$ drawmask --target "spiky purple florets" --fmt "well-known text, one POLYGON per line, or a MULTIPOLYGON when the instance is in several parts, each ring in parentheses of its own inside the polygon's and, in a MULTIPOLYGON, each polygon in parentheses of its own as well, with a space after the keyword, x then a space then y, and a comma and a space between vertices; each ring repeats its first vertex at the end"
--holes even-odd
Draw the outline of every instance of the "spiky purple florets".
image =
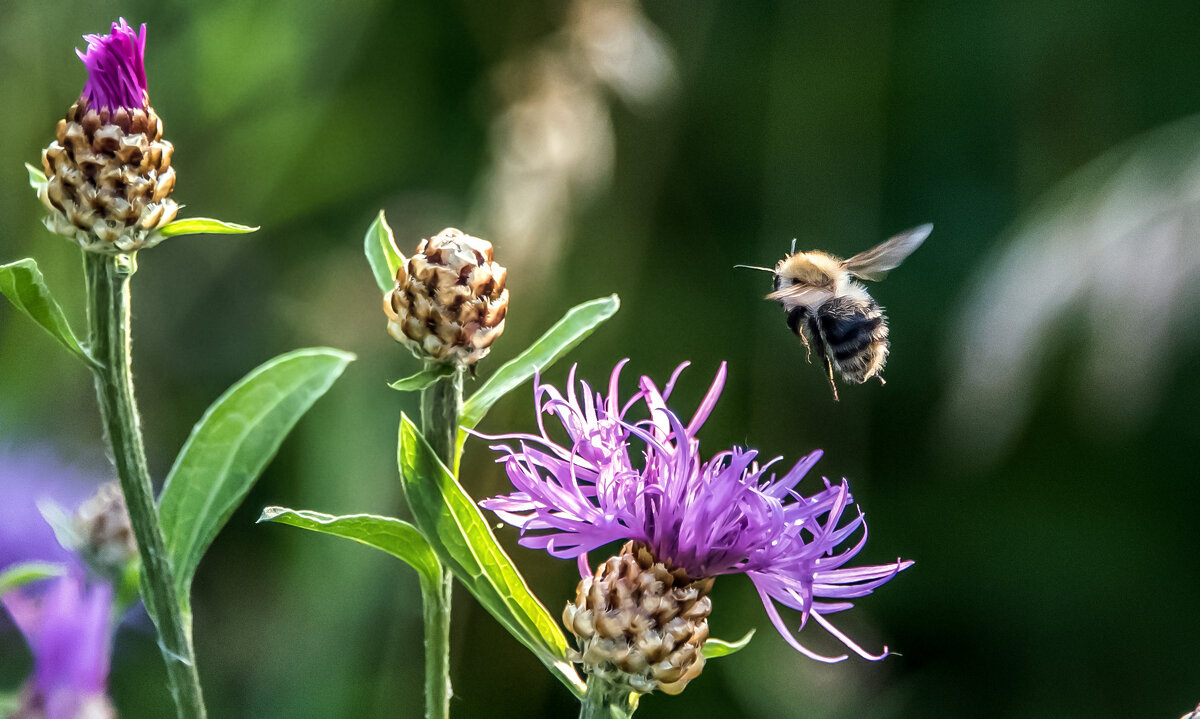
POLYGON ((108 713, 87 713, 86 708, 107 707, 106 686, 110 660, 111 638, 112 586, 104 582, 89 584, 76 572, 49 581, 44 592, 37 594, 24 590, 8 593, 3 598, 3 603, 26 639, 34 659, 32 694, 27 701, 43 709, 47 718, 67 718, 83 716, 108 716, 108 713))
POLYGON ((145 109, 148 105, 148 96, 144 62, 146 28, 143 23, 138 33, 122 18, 112 25, 110 35, 90 34, 82 36, 88 42, 87 52, 75 51, 88 70, 88 79, 81 94, 81 100, 86 101, 88 107, 98 111, 105 107, 114 112, 121 108, 132 109, 145 109))
POLYGON ((755 583, 772 623, 794 648, 815 659, 834 662, 846 656, 824 657, 802 646, 781 618, 776 603, 801 611, 801 629, 810 616, 856 653, 873 660, 884 655, 871 655, 832 626, 824 616, 853 606, 846 600, 866 595, 912 563, 904 561, 879 566, 843 568, 865 545, 866 527, 861 513, 840 524, 852 500, 848 484, 824 482, 824 488, 805 497, 795 487, 821 456, 820 450, 807 455, 781 477, 767 471, 776 459, 760 467, 755 450, 734 448, 703 461, 696 435, 718 400, 727 373, 724 363, 692 419, 686 424, 665 404, 684 365, 679 366, 662 392, 648 377, 640 378, 638 394, 622 404, 616 387, 624 361, 611 374, 607 398, 591 390, 585 382, 577 395, 573 368, 565 396, 552 386, 534 384, 540 435, 516 434, 492 438, 519 441, 519 448, 496 444, 516 492, 481 502, 504 521, 522 530, 521 545, 542 549, 559 558, 579 558, 582 572, 586 567, 585 553, 611 542, 633 540, 645 544, 658 559, 696 579, 743 572, 755 583), (570 439, 563 445, 548 436, 543 416, 556 415, 570 439), (626 417, 640 401, 650 418, 633 422, 626 417), (635 464, 629 444, 642 444, 642 461, 635 464), (838 548, 858 533, 858 540, 848 548, 838 548))

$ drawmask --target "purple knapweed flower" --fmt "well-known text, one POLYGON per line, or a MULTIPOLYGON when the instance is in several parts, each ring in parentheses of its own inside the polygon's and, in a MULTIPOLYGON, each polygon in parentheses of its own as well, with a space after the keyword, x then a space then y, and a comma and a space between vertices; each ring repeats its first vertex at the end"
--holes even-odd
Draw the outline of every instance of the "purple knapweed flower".
POLYGON ((89 584, 77 572, 47 581, 44 591, 37 593, 13 591, 0 598, 24 636, 33 656, 33 675, 22 693, 20 708, 15 716, 21 719, 107 719, 115 716, 106 694, 112 638, 112 586, 104 582, 89 584))
MULTIPOLYGON (((759 466, 756 450, 736 447, 703 460, 697 433, 715 406, 727 375, 724 362, 696 412, 686 424, 666 404, 684 364, 679 367, 661 392, 649 377, 641 377, 637 394, 622 403, 616 388, 624 360, 612 371, 606 398, 583 383, 577 394, 573 367, 565 395, 554 387, 535 382, 539 434, 512 434, 488 438, 515 441, 518 446, 494 445, 517 492, 480 503, 523 532, 519 543, 561 558, 579 558, 582 580, 574 606, 569 604, 563 619, 581 641, 582 660, 590 672, 638 674, 632 690, 663 689, 700 672, 689 664, 707 636, 707 626, 672 632, 664 614, 655 620, 664 625, 654 641, 674 646, 690 645, 689 656, 652 654, 629 661, 630 647, 612 648, 621 635, 650 621, 631 607, 594 604, 632 593, 635 597, 652 585, 628 578, 648 571, 679 600, 679 617, 707 615, 707 593, 714 576, 744 573, 752 581, 774 626, 793 648, 814 659, 833 663, 848 655, 824 656, 802 645, 781 616, 777 604, 800 611, 800 630, 812 619, 855 653, 872 660, 887 656, 866 651, 831 624, 826 616, 852 607, 850 600, 866 595, 912 564, 908 561, 865 567, 845 567, 865 545, 866 527, 861 511, 843 520, 853 500, 847 482, 829 483, 811 494, 801 494, 795 487, 822 455, 815 450, 779 477, 767 471, 778 459, 759 466), (584 554, 610 542, 632 542, 590 577, 584 554), (551 438, 544 423, 545 415, 556 415, 569 439, 564 443, 551 438), (627 415, 640 402, 650 417, 635 421, 627 415)), ((653 606, 662 606, 663 598, 654 596, 653 606)))
POLYGON ((146 24, 141 25, 140 32, 136 31, 122 18, 112 24, 110 35, 88 34, 83 36, 88 44, 86 52, 76 51, 88 71, 88 79, 80 96, 90 108, 97 110, 106 108, 114 112, 120 109, 144 109, 149 106, 144 60, 146 33, 146 24))

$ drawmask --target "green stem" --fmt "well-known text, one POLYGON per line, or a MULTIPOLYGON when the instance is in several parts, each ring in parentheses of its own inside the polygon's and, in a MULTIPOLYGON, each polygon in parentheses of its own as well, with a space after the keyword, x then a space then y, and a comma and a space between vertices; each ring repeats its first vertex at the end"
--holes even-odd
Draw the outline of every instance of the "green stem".
POLYGON ((170 690, 180 719, 205 719, 206 713, 195 663, 190 630, 183 616, 159 518, 145 455, 131 372, 131 313, 130 280, 136 269, 135 255, 112 255, 84 252, 90 336, 89 353, 94 361, 95 382, 104 428, 127 505, 142 564, 142 596, 158 631, 159 643, 166 665, 170 690))
POLYGON ((451 471, 457 463, 455 457, 459 415, 462 404, 463 373, 461 369, 441 377, 421 392, 421 404, 422 432, 434 452, 451 471))
POLYGON ((450 610, 453 578, 449 571, 444 570, 439 582, 427 584, 423 581, 421 586, 425 637, 425 671, 426 719, 446 719, 449 715, 449 702, 452 692, 449 669, 450 610))
POLYGON ((637 707, 639 697, 628 689, 611 684, 593 674, 588 679, 586 692, 581 703, 580 719, 630 719, 637 707))
MULTIPOLYGON (((449 715, 449 701, 452 694, 449 667, 449 647, 453 576, 449 569, 443 567, 440 586, 423 588, 423 610, 425 633, 426 719, 447 719, 449 715)), ((436 454, 445 465, 453 470, 457 465, 456 446, 458 419, 462 404, 462 371, 458 370, 440 378, 422 392, 421 401, 422 432, 436 454)))

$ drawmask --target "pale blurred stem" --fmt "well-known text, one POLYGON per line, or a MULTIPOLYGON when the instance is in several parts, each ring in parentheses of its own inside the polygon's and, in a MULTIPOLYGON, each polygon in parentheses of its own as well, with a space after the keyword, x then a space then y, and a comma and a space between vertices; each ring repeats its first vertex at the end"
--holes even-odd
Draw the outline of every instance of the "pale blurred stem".
MULTIPOLYGON (((426 707, 426 719, 444 719, 449 716, 449 701, 452 694, 449 667, 449 642, 453 575, 444 566, 439 587, 423 587, 423 612, 425 629, 426 707)), ((452 472, 457 465, 455 454, 459 415, 462 404, 463 371, 459 369, 448 376, 441 377, 421 393, 422 432, 436 455, 452 472)))
POLYGON ((593 675, 589 676, 586 692, 582 700, 580 719, 629 719, 636 709, 637 703, 629 689, 615 686, 593 675))
POLYGON ((131 372, 131 313, 130 280, 136 269, 136 260, 133 254, 111 255, 85 252, 84 256, 90 339, 88 350, 94 362, 95 383, 105 432, 126 501, 142 564, 141 594, 157 630, 160 648, 166 664, 169 686, 180 719, 203 719, 206 715, 190 633, 184 620, 158 514, 144 449, 131 372))

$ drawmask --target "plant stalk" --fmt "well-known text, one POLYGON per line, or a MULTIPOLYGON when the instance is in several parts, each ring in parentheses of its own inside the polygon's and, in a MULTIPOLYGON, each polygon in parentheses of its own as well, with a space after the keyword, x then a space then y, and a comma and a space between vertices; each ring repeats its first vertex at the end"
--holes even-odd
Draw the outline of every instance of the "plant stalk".
MULTIPOLYGON (((440 586, 427 588, 423 586, 423 611, 425 635, 426 701, 426 719, 447 719, 449 715, 449 701, 453 693, 450 678, 449 653, 453 576, 448 568, 443 567, 440 586)), ((463 371, 459 369, 449 375, 440 377, 421 393, 422 433, 439 459, 453 472, 457 466, 457 445, 458 419, 462 404, 463 371)))
POLYGON ((130 281, 137 267, 134 254, 113 255, 85 252, 84 256, 90 339, 88 350, 94 362, 95 382, 104 429, 127 505, 142 564, 141 594, 157 630, 159 645, 166 664, 169 686, 180 719, 205 719, 206 713, 195 661, 190 629, 183 615, 158 513, 145 454, 131 371, 131 304, 130 281))
POLYGON ((630 719, 637 707, 639 697, 629 689, 611 684, 594 675, 589 677, 587 684, 587 690, 581 702, 580 719, 630 719))

